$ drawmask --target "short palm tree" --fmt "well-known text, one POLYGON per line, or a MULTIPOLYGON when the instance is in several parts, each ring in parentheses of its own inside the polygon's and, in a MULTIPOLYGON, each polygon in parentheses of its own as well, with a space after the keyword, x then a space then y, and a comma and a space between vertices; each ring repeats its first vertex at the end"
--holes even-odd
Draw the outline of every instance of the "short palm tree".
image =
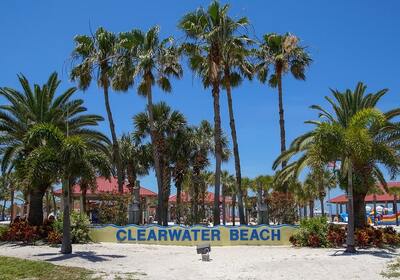
MULTIPOLYGON (((392 176, 396 175, 399 171, 400 165, 397 149, 398 134, 396 125, 390 124, 386 115, 374 108, 366 108, 358 111, 349 119, 347 127, 344 127, 335 122, 326 121, 318 124, 315 130, 300 137, 295 140, 292 145, 293 150, 296 146, 297 152, 288 149, 279 160, 274 163, 275 167, 283 157, 291 152, 292 155, 300 153, 300 158, 283 169, 278 176, 284 179, 290 177, 297 177, 302 168, 307 166, 314 168, 332 162, 341 161, 341 167, 339 175, 342 185, 346 187, 348 200, 348 209, 349 215, 347 249, 348 252, 354 252, 354 226, 360 227, 355 222, 355 215, 357 216, 364 212, 354 207, 354 190, 361 188, 371 188, 378 180, 385 186, 386 182, 378 164, 380 163, 387 168, 392 176), (371 168, 368 170, 364 169, 367 167, 371 168)), ((364 221, 365 217, 360 220, 364 221)))
POLYGON ((220 186, 222 155, 223 151, 221 139, 222 136, 220 110, 220 88, 222 84, 223 58, 223 46, 230 40, 238 26, 241 24, 241 19, 236 21, 228 16, 229 5, 225 5, 221 6, 218 1, 213 1, 206 10, 201 8, 187 14, 180 20, 179 27, 187 36, 188 42, 184 43, 182 47, 185 53, 189 56, 190 66, 193 71, 200 76, 205 87, 211 86, 212 90, 214 112, 215 146, 215 154, 216 158, 215 171, 215 195, 213 216, 215 225, 220 224, 220 209, 219 204, 220 186))
POLYGON ((272 189, 273 185, 273 177, 268 175, 259 175, 253 180, 252 181, 251 188, 257 195, 257 209, 258 224, 269 224, 268 206, 267 202, 269 193, 272 189))
MULTIPOLYGON (((294 78, 300 80, 305 80, 305 69, 311 64, 312 60, 304 47, 299 44, 299 38, 289 33, 282 35, 272 33, 264 35, 259 48, 255 53, 258 60, 259 61, 256 67, 259 79, 263 84, 268 80, 269 85, 274 88, 278 87, 279 117, 281 144, 281 152, 286 151, 286 138, 283 99, 282 79, 284 75, 290 71, 294 78), (273 68, 272 73, 268 75, 270 68, 273 68)), ((282 162, 282 166, 286 166, 286 162, 282 162)))
POLYGON ((72 54, 73 61, 78 63, 73 68, 70 75, 72 80, 78 82, 79 89, 86 90, 90 85, 92 80, 95 79, 99 87, 103 88, 103 95, 112 138, 113 158, 116 165, 119 192, 123 193, 123 173, 118 140, 115 129, 115 125, 110 104, 109 95, 109 90, 111 86, 118 90, 127 90, 128 84, 124 79, 124 83, 118 83, 118 77, 114 76, 116 65, 115 60, 117 59, 119 42, 118 38, 115 34, 99 27, 93 36, 83 35, 78 35, 74 37, 75 47, 72 54))
POLYGON ((157 144, 152 146, 152 149, 158 149, 158 158, 160 165, 160 171, 162 187, 158 193, 158 204, 157 208, 158 222, 159 224, 168 225, 168 216, 167 218, 168 208, 168 201, 170 193, 171 169, 171 152, 170 145, 174 142, 173 140, 180 131, 186 128, 186 120, 182 113, 171 109, 166 103, 162 102, 152 105, 153 118, 151 119, 148 113, 140 113, 134 116, 135 136, 142 139, 149 137, 157 144))
POLYGON ((221 174, 222 194, 222 211, 223 223, 225 226, 226 222, 226 196, 232 196, 233 193, 236 193, 235 186, 236 182, 235 181, 235 177, 227 172, 229 171, 224 170, 221 174))
POLYGON ((150 149, 149 145, 143 144, 140 139, 136 137, 132 134, 123 134, 119 141, 119 145, 121 149, 121 154, 122 164, 124 172, 125 177, 128 181, 132 193, 133 189, 141 186, 136 186, 137 178, 148 174, 149 168, 151 163, 150 154, 150 149))
POLYGON ((26 143, 27 147, 33 147, 32 151, 23 163, 27 179, 30 182, 41 181, 45 178, 59 179, 62 181, 63 199, 63 239, 61 253, 68 254, 72 252, 71 240, 70 217, 70 188, 82 178, 89 182, 95 184, 96 178, 99 173, 110 173, 111 168, 107 163, 110 157, 108 153, 106 138, 95 135, 72 135, 74 136, 64 135, 62 131, 52 124, 39 124, 32 127, 29 131, 26 138, 26 143))
MULTIPOLYGON (((368 109, 375 108, 380 100, 388 92, 387 88, 373 93, 366 93, 366 86, 360 82, 354 90, 347 89, 343 92, 336 90, 331 90, 333 97, 325 97, 332 108, 332 112, 317 105, 310 106, 319 112, 320 121, 306 121, 319 127, 322 121, 327 122, 344 129, 348 127, 353 117, 361 111, 368 109)), ((391 155, 385 159, 381 158, 380 151, 376 149, 376 154, 365 160, 363 164, 357 167, 358 170, 354 170, 357 179, 355 182, 354 194, 355 222, 356 228, 364 227, 366 222, 365 205, 364 198, 378 179, 385 186, 385 181, 381 169, 385 165, 390 169, 396 165, 391 155), (379 165, 383 162, 387 162, 387 164, 379 165), (376 178, 371 181, 371 177, 376 178)), ((279 172, 278 180, 288 180, 293 176, 297 178, 305 166, 310 166, 315 170, 322 171, 325 164, 320 159, 318 150, 316 150, 313 144, 315 131, 310 131, 300 136, 293 141, 288 151, 281 154, 273 164, 275 170, 282 162, 286 162, 296 155, 300 154, 301 156, 279 172)), ((400 114, 400 109, 394 109, 384 113, 386 121, 379 129, 375 127, 372 132, 375 136, 375 142, 382 144, 392 151, 389 155, 395 153, 398 127, 397 123, 392 120, 400 114)), ((337 179, 341 185, 346 185, 346 182, 340 181, 340 175, 337 179)))
POLYGON ((28 220, 31 225, 41 225, 43 221, 43 197, 46 192, 54 181, 54 176, 43 176, 41 180, 37 180, 32 184, 26 184, 25 180, 25 173, 19 170, 20 166, 23 171, 23 162, 25 158, 29 156, 34 147, 26 147, 26 139, 28 132, 33 126, 44 123, 51 124, 59 129, 66 135, 68 127, 69 135, 96 136, 105 138, 105 136, 98 132, 88 128, 97 125, 103 118, 96 115, 84 114, 86 110, 81 99, 72 99, 73 94, 76 92, 76 88, 70 88, 58 95, 56 94, 60 83, 57 74, 53 72, 45 84, 41 86, 36 84, 32 88, 26 77, 22 75, 18 76, 22 91, 10 88, 0 88, 0 95, 4 96, 8 104, 0 105, 0 127, 1 135, 0 139, 2 162, 1 160, 2 171, 7 170, 16 169, 16 175, 29 196, 29 211, 28 220))

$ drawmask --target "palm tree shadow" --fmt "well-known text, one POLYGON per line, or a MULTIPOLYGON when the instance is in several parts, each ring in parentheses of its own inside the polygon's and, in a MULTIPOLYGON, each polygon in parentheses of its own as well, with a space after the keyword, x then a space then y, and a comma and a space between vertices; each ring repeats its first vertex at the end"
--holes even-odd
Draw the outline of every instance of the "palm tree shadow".
POLYGON ((50 258, 45 259, 45 261, 51 261, 53 262, 66 260, 75 258, 79 258, 92 262, 101 262, 108 261, 111 259, 120 258, 124 258, 127 256, 121 255, 96 254, 95 252, 91 251, 77 251, 70 254, 51 253, 47 253, 37 254, 34 256, 41 256, 39 257, 48 256, 50 257, 50 258), (49 256, 53 256, 55 257, 51 257, 49 256))
POLYGON ((336 250, 333 254, 329 255, 335 257, 342 256, 349 256, 366 255, 370 255, 376 257, 388 259, 391 259, 400 256, 400 252, 393 248, 388 248, 382 249, 384 248, 380 249, 358 249, 356 253, 349 253, 345 252, 345 249, 342 249, 336 250))

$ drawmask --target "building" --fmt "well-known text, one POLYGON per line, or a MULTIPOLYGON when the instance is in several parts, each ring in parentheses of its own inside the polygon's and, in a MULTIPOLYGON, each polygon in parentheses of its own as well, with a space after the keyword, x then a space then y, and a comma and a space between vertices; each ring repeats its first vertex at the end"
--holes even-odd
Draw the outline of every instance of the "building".
MULTIPOLYGON (((233 211, 235 211, 235 221, 238 217, 238 213, 236 205, 234 210, 233 208, 232 203, 232 198, 229 196, 224 197, 220 195, 221 215, 221 221, 225 212, 225 216, 226 222, 232 222, 232 217, 233 211), (223 210, 222 205, 225 198, 225 211, 223 210)), ((198 204, 199 206, 203 204, 203 199, 204 199, 205 215, 207 217, 212 217, 212 212, 214 201, 215 196, 213 192, 206 192, 204 198, 199 193, 199 200, 198 204)), ((171 195, 169 198, 169 221, 176 221, 176 211, 177 195, 171 195)), ((191 198, 188 192, 181 192, 181 204, 189 206, 191 202, 191 198)))
MULTIPOLYGON (((77 211, 81 211, 81 209, 86 209, 87 213, 93 222, 95 219, 96 207, 100 202, 103 196, 109 194, 116 195, 120 195, 118 191, 118 183, 115 177, 108 179, 104 177, 97 177, 96 182, 97 187, 93 190, 89 188, 86 193, 86 203, 85 207, 83 206, 82 195, 81 189, 79 184, 74 185, 71 192, 72 204, 72 209, 77 211)), ((142 223, 147 223, 150 216, 155 217, 156 201, 157 193, 154 192, 140 185, 140 204, 142 215, 142 223)), ((129 188, 129 184, 125 181, 123 188, 123 195, 131 196, 131 192, 129 188)), ((55 191, 55 196, 61 197, 62 193, 62 189, 55 191)))
MULTIPOLYGON (((400 182, 388 182, 387 185, 389 193, 385 191, 383 187, 380 184, 377 189, 380 190, 375 194, 369 194, 365 197, 365 201, 366 205, 371 204, 375 204, 384 205, 388 209, 390 205, 394 211, 400 208, 398 207, 400 192, 400 182)), ((348 200, 346 194, 343 194, 328 200, 328 203, 333 203, 336 207, 336 214, 347 212, 347 206, 348 200)))

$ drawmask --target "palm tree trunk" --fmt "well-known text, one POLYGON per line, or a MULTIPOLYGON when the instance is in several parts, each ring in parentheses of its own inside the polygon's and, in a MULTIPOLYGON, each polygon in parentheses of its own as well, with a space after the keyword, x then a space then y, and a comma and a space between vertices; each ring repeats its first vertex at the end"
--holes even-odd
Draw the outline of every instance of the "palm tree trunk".
POLYGON ((152 148, 153 153, 154 167, 157 179, 158 193, 157 216, 158 224, 161 225, 163 220, 163 183, 161 171, 160 161, 160 157, 158 149, 158 145, 155 133, 155 129, 153 111, 153 109, 151 83, 150 77, 146 77, 147 83, 147 107, 149 115, 150 134, 153 150, 152 148))
MULTIPOLYGON (((281 145, 281 152, 282 152, 286 151, 286 147, 285 128, 284 113, 283 104, 283 100, 282 81, 282 71, 279 67, 276 72, 278 86, 279 116, 280 131, 281 145)), ((287 163, 285 161, 283 162, 282 163, 282 167, 285 167, 287 163)))
POLYGON ((215 184, 214 182, 215 190, 213 216, 213 222, 214 226, 220 224, 220 184, 221 170, 222 154, 221 131, 220 105, 219 102, 219 79, 213 82, 213 89, 212 89, 214 108, 214 125, 215 155, 216 159, 215 172, 215 184))
POLYGON ((51 193, 53 205, 54 213, 55 217, 57 214, 57 207, 55 198, 54 191, 53 187, 51 187, 51 193))
POLYGON ((10 221, 12 222, 14 219, 15 214, 14 211, 14 205, 15 191, 13 187, 11 187, 10 201, 11 205, 10 214, 10 221))
POLYGON ((395 215, 396 226, 399 226, 399 221, 397 213, 397 196, 395 193, 394 197, 393 206, 393 211, 395 215))
POLYGON ((377 213, 376 212, 377 210, 376 205, 377 207, 376 202, 376 194, 373 195, 373 200, 374 214, 373 218, 374 218, 373 224, 377 225, 376 224, 377 213))
POLYGON ((61 253, 64 254, 71 254, 72 252, 71 232, 70 211, 70 185, 69 180, 70 179, 66 178, 63 181, 62 186, 63 196, 62 194, 63 200, 63 233, 62 242, 61 253))
POLYGON ((170 181, 171 175, 170 177, 170 172, 167 167, 164 168, 163 177, 163 225, 166 226, 168 225, 168 215, 169 211, 168 207, 169 203, 170 187, 170 181))
POLYGON ((235 218, 236 220, 235 214, 236 198, 236 194, 233 194, 232 197, 232 223, 234 227, 235 225, 235 218))
POLYGON ((352 178, 353 174, 352 169, 352 164, 350 161, 349 165, 348 176, 348 217, 347 238, 346 243, 347 247, 345 251, 345 252, 350 253, 354 253, 356 252, 355 248, 354 227, 354 219, 353 198, 353 182, 352 178))
POLYGON ((81 214, 82 214, 86 215, 87 213, 87 206, 86 208, 87 200, 87 187, 83 187, 81 197, 81 214))
POLYGON ((51 207, 50 202, 51 204, 50 200, 49 191, 48 189, 45 194, 46 206, 46 217, 47 219, 51 211, 51 207))
POLYGON ((37 187, 32 187, 32 188, 29 193, 29 202, 28 219, 28 223, 33 226, 39 226, 43 224, 43 198, 45 193, 46 192, 41 190, 41 188, 37 187))
POLYGON ((235 162, 236 182, 236 189, 238 201, 239 214, 240 224, 245 224, 245 220, 243 200, 241 184, 241 171, 239 151, 237 138, 233 107, 230 80, 230 73, 226 69, 225 73, 226 81, 226 89, 228 101, 228 105, 230 122, 231 133, 233 145, 234 158, 235 162))
POLYGON ((313 218, 314 216, 314 200, 310 200, 309 202, 310 214, 310 218, 313 218))
POLYGON ((225 187, 226 186, 222 185, 222 209, 223 221, 223 225, 226 225, 226 211, 225 206, 226 208, 225 200, 226 196, 225 198, 225 187))
POLYGON ((181 199, 182 183, 181 179, 178 179, 175 184, 177 190, 176 201, 176 223, 179 225, 181 222, 181 199))
POLYGON ((113 118, 109 101, 109 97, 108 88, 109 90, 108 82, 107 78, 103 78, 103 85, 105 104, 108 119, 113 143, 112 145, 113 155, 116 165, 117 173, 118 185, 118 189, 119 193, 123 193, 123 173, 119 148, 118 140, 116 135, 115 126, 113 119, 113 118))
POLYGON ((5 212, 7 199, 6 201, 5 197, 3 201, 2 212, 2 219, 4 222, 5 218, 5 212))
POLYGON ((321 215, 324 216, 325 216, 324 200, 324 198, 322 197, 320 197, 321 211, 321 215))

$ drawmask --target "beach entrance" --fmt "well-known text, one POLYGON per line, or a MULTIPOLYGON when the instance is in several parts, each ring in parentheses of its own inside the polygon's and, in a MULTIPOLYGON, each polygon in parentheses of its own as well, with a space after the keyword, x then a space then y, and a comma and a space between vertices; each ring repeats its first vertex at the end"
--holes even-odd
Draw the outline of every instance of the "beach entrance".
POLYGON ((106 225, 92 228, 90 233, 91 237, 94 242, 107 242, 130 243, 147 244, 174 245, 193 246, 203 242, 208 242, 212 245, 222 246, 243 245, 290 245, 289 238, 298 228, 292 225, 284 225, 270 226, 266 225, 252 226, 222 226, 208 227, 200 225, 189 227, 180 226, 178 225, 165 227, 156 225, 142 226, 131 225, 125 226, 106 225))

